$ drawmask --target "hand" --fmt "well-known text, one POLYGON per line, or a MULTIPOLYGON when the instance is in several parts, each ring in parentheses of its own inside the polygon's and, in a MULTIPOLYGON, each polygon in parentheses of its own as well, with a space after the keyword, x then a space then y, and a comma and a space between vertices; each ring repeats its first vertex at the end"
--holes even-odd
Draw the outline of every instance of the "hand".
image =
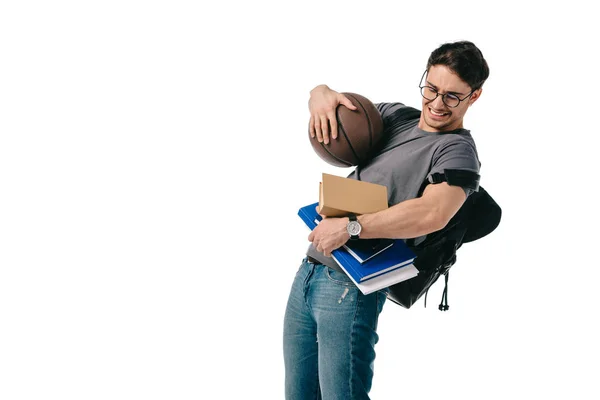
POLYGON ((332 251, 339 248, 345 244, 350 238, 346 228, 348 221, 348 217, 340 218, 324 218, 309 235, 308 239, 318 251, 329 257, 332 251))
POLYGON ((319 142, 329 143, 329 124, 331 127, 331 138, 336 139, 338 134, 337 127, 336 109, 340 104, 345 106, 351 110, 357 109, 346 96, 330 89, 325 85, 320 85, 311 90, 311 96, 309 100, 309 109, 310 113, 309 130, 312 138, 316 136, 319 142))

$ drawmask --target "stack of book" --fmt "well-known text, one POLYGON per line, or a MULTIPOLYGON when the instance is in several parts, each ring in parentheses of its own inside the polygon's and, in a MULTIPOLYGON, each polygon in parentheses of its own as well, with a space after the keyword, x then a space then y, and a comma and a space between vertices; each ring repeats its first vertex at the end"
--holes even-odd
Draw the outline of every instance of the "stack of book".
MULTIPOLYGON (((414 277, 419 273, 412 263, 416 257, 413 251, 408 248, 402 239, 360 239, 356 241, 349 241, 342 247, 331 252, 333 258, 362 292, 368 294, 414 277)), ((316 209, 319 203, 315 203, 299 208, 298 215, 312 231, 322 219, 316 209)))

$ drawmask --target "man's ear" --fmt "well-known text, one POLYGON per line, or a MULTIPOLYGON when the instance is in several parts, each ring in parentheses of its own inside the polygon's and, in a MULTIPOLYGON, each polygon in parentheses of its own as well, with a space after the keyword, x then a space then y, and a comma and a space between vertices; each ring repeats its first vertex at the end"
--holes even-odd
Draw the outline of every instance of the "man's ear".
POLYGON ((469 100, 469 106, 471 106, 480 96, 482 92, 482 88, 478 88, 480 89, 475 90, 471 96, 469 100))

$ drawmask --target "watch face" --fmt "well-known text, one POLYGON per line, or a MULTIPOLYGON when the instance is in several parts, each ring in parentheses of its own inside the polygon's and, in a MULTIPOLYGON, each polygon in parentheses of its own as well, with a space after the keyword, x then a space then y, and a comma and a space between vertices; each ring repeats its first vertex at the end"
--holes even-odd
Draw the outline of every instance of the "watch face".
POLYGON ((348 232, 351 236, 355 236, 359 234, 361 230, 361 225, 356 221, 350 221, 347 226, 347 230, 348 232))

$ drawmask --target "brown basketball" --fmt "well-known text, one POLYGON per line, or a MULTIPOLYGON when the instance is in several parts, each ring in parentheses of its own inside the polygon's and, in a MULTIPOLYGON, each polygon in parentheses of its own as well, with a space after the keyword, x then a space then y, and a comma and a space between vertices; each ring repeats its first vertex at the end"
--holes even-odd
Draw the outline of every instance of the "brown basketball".
POLYGON ((342 105, 337 106, 336 115, 338 127, 338 135, 335 140, 331 139, 327 145, 323 142, 319 143, 317 137, 312 138, 309 131, 309 139, 314 150, 324 161, 335 166, 348 167, 364 164, 373 154, 375 147, 383 135, 383 122, 379 112, 371 101, 360 95, 353 93, 343 93, 358 109, 353 111, 342 105))

